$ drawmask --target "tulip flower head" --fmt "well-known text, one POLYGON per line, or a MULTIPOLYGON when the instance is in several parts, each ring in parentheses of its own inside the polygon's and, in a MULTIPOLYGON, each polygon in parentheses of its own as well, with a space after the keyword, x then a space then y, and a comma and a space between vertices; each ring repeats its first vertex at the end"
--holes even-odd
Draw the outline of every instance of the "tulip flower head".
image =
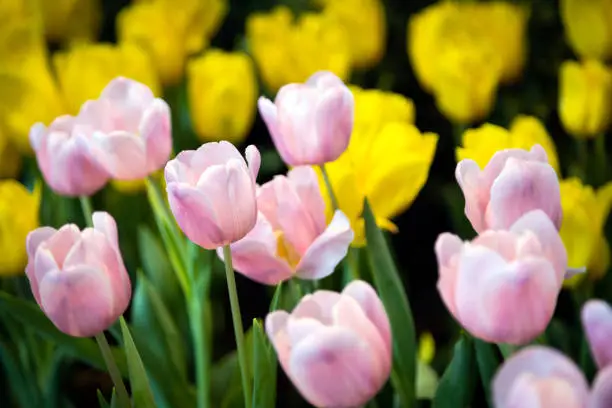
POLYGON ((273 102, 262 96, 258 102, 259 110, 267 126, 273 141, 283 161, 290 166, 311 165, 320 165, 337 159, 348 147, 353 126, 354 100, 352 93, 339 78, 330 72, 320 71, 311 76, 305 84, 290 84, 281 88, 273 102))
POLYGON ((179 226, 190 240, 206 249, 215 249, 240 240, 254 228, 257 218, 256 187, 255 179, 259 170, 261 158, 258 150, 253 145, 246 148, 246 156, 248 165, 235 147, 228 141, 206 143, 194 151, 183 151, 166 164, 165 175, 169 204, 179 226))
POLYGON ((67 334, 77 337, 89 337, 106 330, 127 308, 131 295, 131 284, 119 248, 116 222, 111 216, 104 212, 95 212, 93 216, 93 227, 81 231, 73 224, 65 225, 58 230, 50 227, 42 227, 33 231, 28 235, 26 243, 28 258, 26 271, 34 297, 41 308, 58 329, 67 334))
POLYGON ((612 337, 612 309, 609 304, 601 300, 591 299, 583 307, 581 315, 584 329, 595 361, 600 369, 608 366, 612 366, 612 349, 610 346, 610 340, 612 337))
MULTIPOLYGON (((354 237, 349 220, 341 211, 337 210, 328 226, 326 221, 325 204, 320 192, 316 173, 310 166, 295 167, 285 176, 277 176, 271 181, 261 186, 258 191, 257 202, 259 213, 255 227, 242 239, 231 245, 232 258, 235 269, 250 278, 261 283, 273 285, 296 276, 305 279, 319 279, 330 275, 347 253, 349 245, 354 237)), ((223 253, 218 250, 219 256, 223 253)))
POLYGON ((304 398, 317 407, 347 408, 361 406, 371 399, 384 385, 390 374, 392 353, 390 324, 383 305, 373 288, 363 281, 353 281, 340 293, 322 290, 303 297, 291 314, 284 311, 275 311, 267 316, 265 324, 267 333, 277 353, 280 364, 304 398))

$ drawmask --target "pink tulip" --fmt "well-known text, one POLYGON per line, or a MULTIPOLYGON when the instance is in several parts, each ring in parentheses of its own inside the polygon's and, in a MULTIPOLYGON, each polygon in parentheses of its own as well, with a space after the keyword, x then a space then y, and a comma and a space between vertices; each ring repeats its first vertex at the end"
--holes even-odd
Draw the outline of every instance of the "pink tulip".
POLYGON ((556 350, 541 346, 530 346, 518 352, 505 362, 494 377, 492 388, 495 408, 605 408, 601 405, 588 406, 590 400, 588 384, 584 376, 571 360, 556 350))
POLYGON ((31 145, 36 155, 38 165, 46 182, 56 193, 67 196, 89 196, 103 188, 108 181, 110 176, 106 170, 89 154, 87 146, 95 130, 90 126, 81 122, 75 117, 64 115, 55 119, 47 129, 41 122, 32 126, 29 136, 31 145))
POLYGON ((612 366, 612 308, 605 302, 601 300, 589 300, 584 306, 582 310, 582 323, 587 336, 593 357, 599 368, 603 369, 605 367, 612 366))
POLYGON ((118 246, 117 227, 114 219, 107 212, 97 212, 93 214, 93 228, 87 228, 81 232, 76 225, 70 224, 64 226, 58 230, 48 227, 41 227, 31 232, 27 238, 28 263, 26 269, 33 295, 40 307, 59 330, 75 337, 89 337, 104 331, 123 314, 129 303, 131 295, 131 284, 118 246))
POLYGON ((548 215, 559 230, 561 224, 562 216, 559 181, 555 172, 548 162, 546 153, 540 145, 534 145, 530 151, 519 149, 509 149, 496 152, 485 168, 481 170, 474 160, 466 159, 458 163, 455 174, 465 198, 465 213, 477 233, 489 229, 507 229, 525 213, 535 209, 540 209, 548 215))
POLYGON ((256 185, 255 181, 260 165, 260 153, 253 145, 246 148, 246 156, 249 166, 235 147, 229 142, 223 141, 204 144, 195 151, 183 151, 166 165, 165 174, 169 203, 178 224, 189 239, 204 248, 215 249, 239 240, 252 230, 257 220, 256 185))
POLYGON ((392 351, 390 324, 383 305, 373 288, 363 281, 353 281, 340 293, 322 290, 303 297, 291 314, 284 311, 274 311, 267 316, 265 324, 267 333, 276 350, 280 364, 304 398, 317 407, 336 408, 360 407, 377 394, 390 375, 392 351))
POLYGON ((79 113, 79 120, 90 125, 96 131, 87 145, 91 154, 113 178, 121 180, 134 180, 143 178, 162 168, 171 154, 172 146, 170 111, 166 102, 154 96, 151 90, 144 84, 122 77, 118 77, 110 82, 102 92, 99 99, 85 102, 79 113))
MULTIPOLYGON (((338 264, 346 255, 354 236, 348 218, 338 209, 328 226, 325 215, 325 204, 321 195, 316 174, 310 166, 295 167, 285 176, 277 176, 272 180, 259 188, 257 198, 259 213, 255 227, 242 239, 231 245, 233 265, 236 270, 246 276, 261 283, 273 285, 296 276, 303 279, 319 279, 330 275, 338 264)), ((219 256, 223 257, 222 251, 218 250, 219 256)))
POLYGON ((305 84, 289 84, 280 89, 273 103, 265 97, 260 97, 258 104, 260 113, 267 126, 273 141, 284 162, 291 166, 308 165, 319 165, 336 160, 348 147, 353 125, 354 107, 354 99, 351 92, 338 77, 330 72, 320 71, 311 76, 305 84))
POLYGON ((446 306, 463 327, 473 335, 486 341, 499 343, 522 344, 529 342, 543 332, 552 317, 565 273, 567 257, 564 247, 555 227, 545 213, 539 209, 524 215, 507 231, 485 231, 471 242, 463 242, 456 236, 445 232, 438 237, 435 247, 439 268, 438 289, 446 306))
POLYGON ((587 408, 608 408, 612 407, 612 366, 609 366, 599 371, 593 383, 590 402, 587 408))

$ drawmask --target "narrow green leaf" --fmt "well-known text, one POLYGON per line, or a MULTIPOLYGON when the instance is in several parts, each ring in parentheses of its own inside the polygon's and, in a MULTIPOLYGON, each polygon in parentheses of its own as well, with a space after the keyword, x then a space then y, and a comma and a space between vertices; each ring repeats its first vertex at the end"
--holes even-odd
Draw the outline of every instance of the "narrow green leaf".
POLYGON ((364 203, 364 213, 367 247, 372 272, 375 284, 389 318, 393 335, 393 370, 395 374, 393 384, 400 396, 404 407, 413 407, 415 399, 417 341, 413 318, 407 296, 394 261, 382 231, 378 227, 367 199, 364 203))
POLYGON ((450 363, 439 382, 437 391, 432 403, 432 408, 466 408, 470 406, 474 385, 474 376, 475 372, 474 357, 474 351, 472 346, 470 337, 466 336, 462 336, 455 345, 454 350, 453 357, 450 363))
POLYGON ((36 403, 36 390, 33 384, 27 380, 22 370, 17 362, 14 358, 14 353, 11 352, 9 345, 0 342, 0 362, 6 375, 10 390, 16 398, 19 403, 19 406, 25 407, 34 406, 36 403))
POLYGON ((97 397, 99 405, 100 408, 111 408, 109 404, 106 400, 101 391, 98 388, 97 393, 97 397))
POLYGON ((493 406, 490 386, 494 376, 500 363, 500 360, 497 352, 497 348, 495 345, 476 338, 473 339, 473 340, 478 368, 482 384, 489 406, 493 406))
MULTIPOLYGON (((212 369, 211 382, 212 406, 216 406, 236 408, 243 408, 244 404, 242 394, 241 375, 236 351, 232 351, 223 357, 213 365, 212 369)), ((253 351, 252 347, 253 343, 253 327, 245 333, 245 340, 247 360, 252 362, 253 351)))
POLYGON ((276 355, 269 343, 261 323, 257 319, 253 319, 253 334, 252 338, 253 344, 253 395, 252 408, 274 408, 276 404, 276 382, 277 364, 276 355))
POLYGON ((272 312, 278 309, 279 303, 283 289, 283 282, 279 282, 274 291, 273 297, 271 302, 270 305, 269 311, 272 312))
POLYGON ((113 387, 112 391, 110 404, 110 408, 119 408, 119 404, 118 399, 116 395, 116 389, 113 387))
POLYGON ((148 377, 140 356, 132 338, 130 331, 123 317, 120 317, 120 321, 128 367, 130 383, 132 392, 132 397, 135 408, 148 408, 156 406, 154 400, 152 392, 149 383, 148 377))
MULTIPOLYGON (((95 341, 89 338, 78 338, 67 335, 59 331, 37 306, 33 303, 13 296, 5 292, 0 291, 0 311, 9 315, 34 331, 38 334, 56 344, 60 347, 69 355, 82 361, 86 362, 99 369, 106 370, 106 366, 95 341)), ((112 351, 122 376, 127 377, 128 370, 125 362, 125 357, 122 350, 112 346, 112 351)))

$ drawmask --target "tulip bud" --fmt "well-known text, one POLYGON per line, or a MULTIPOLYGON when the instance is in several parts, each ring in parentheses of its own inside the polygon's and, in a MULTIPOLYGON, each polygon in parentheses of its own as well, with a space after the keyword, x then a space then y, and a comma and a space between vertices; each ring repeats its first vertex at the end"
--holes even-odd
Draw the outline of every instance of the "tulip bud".
POLYGON ((273 312, 266 317, 266 331, 277 352, 279 361, 284 370, 305 399, 317 407, 347 408, 361 406, 375 396, 390 376, 392 350, 390 324, 383 305, 373 288, 364 281, 353 281, 340 293, 328 291, 320 291, 304 296, 291 314, 284 311, 273 312))
POLYGON ((74 337, 89 337, 104 331, 116 321, 126 310, 131 296, 131 284, 119 248, 116 221, 106 212, 95 212, 93 216, 93 227, 81 231, 73 224, 65 225, 58 230, 50 227, 37 228, 28 235, 26 243, 28 258, 26 270, 34 297, 43 311, 59 330, 74 337))
POLYGON ((601 300, 597 300, 591 299, 583 307, 581 315, 582 319, 582 323, 595 361, 600 369, 612 365, 612 349, 610 346, 610 340, 612 337, 612 309, 609 304, 601 300))
POLYGON ((237 241, 245 237, 255 226, 257 218, 256 187, 255 179, 259 170, 261 157, 258 150, 253 146, 246 147, 246 156, 248 165, 235 147, 228 141, 206 143, 194 151, 183 151, 166 164, 165 173, 169 204, 179 226, 190 240, 206 249, 214 249, 237 241))
POLYGON ((330 72, 321 71, 311 76, 305 84, 290 84, 281 88, 273 103, 265 97, 259 98, 259 109, 281 158, 290 166, 309 165, 320 165, 335 160, 345 151, 348 146, 353 126, 354 104, 353 95, 340 79, 330 72))

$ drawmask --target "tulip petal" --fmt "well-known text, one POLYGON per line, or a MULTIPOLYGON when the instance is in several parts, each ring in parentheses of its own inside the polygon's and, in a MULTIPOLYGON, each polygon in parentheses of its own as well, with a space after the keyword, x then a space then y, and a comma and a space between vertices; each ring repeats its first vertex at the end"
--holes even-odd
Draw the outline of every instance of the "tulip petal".
POLYGON ((188 165, 195 174, 200 175, 204 173, 210 167, 218 165, 224 165, 231 160, 236 160, 246 164, 243 157, 233 144, 226 141, 221 141, 219 142, 214 142, 206 143, 199 147, 193 154, 182 156, 182 161, 189 159, 188 165))
POLYGON ((313 74, 309 77, 305 83, 307 85, 322 89, 336 87, 344 86, 344 82, 338 77, 330 71, 318 71, 313 74))
POLYGON ((353 126, 354 110, 354 99, 352 93, 344 86, 327 89, 316 105, 315 122, 317 137, 322 149, 322 162, 328 162, 336 160, 348 147, 353 126))
POLYGON ((607 367, 604 369, 599 371, 594 381, 592 390, 591 399, 588 408, 608 408, 612 406, 612 367, 607 367))
POLYGON ((279 311, 275 311, 268 314, 265 320, 265 328, 268 336, 277 353, 279 362, 283 368, 287 371, 288 369, 291 347, 287 331, 287 323, 290 315, 286 312, 281 310, 279 311))
POLYGON ((64 263, 67 256, 72 247, 81 237, 81 233, 78 227, 73 224, 66 224, 59 229, 56 233, 39 246, 39 248, 43 248, 51 252, 54 259, 58 266, 61 268, 64 263))
POLYGON ((600 369, 602 369, 612 364, 612 347, 610 347, 610 340, 612 337, 612 308, 605 301, 592 299, 587 302, 584 306, 581 313, 582 322, 590 347, 594 359, 600 369))
POLYGON ((453 234, 447 233, 441 233, 437 239, 435 245, 435 251, 438 263, 439 279, 438 277, 437 287, 443 301, 448 310, 455 316, 457 316, 455 301, 455 292, 457 277, 457 260, 463 247, 463 243, 459 237, 453 234))
POLYGON ((294 168, 288 172, 287 177, 293 187, 304 207, 309 214, 319 234, 326 229, 325 204, 319 186, 317 175, 314 169, 309 166, 300 166, 294 168))
POLYGON ((268 99, 262 96, 258 100, 258 108, 263 120, 267 127, 271 138, 279 154, 285 163, 289 164, 293 163, 293 154, 286 142, 285 137, 293 137, 290 135, 281 134, 278 121, 278 110, 276 105, 268 99))
POLYGON ((248 166, 253 178, 253 183, 255 183, 258 174, 260 169, 261 161, 261 156, 259 150, 253 145, 248 145, 245 151, 245 155, 248 166))
POLYGON ((147 166, 147 160, 144 143, 142 139, 134 134, 123 131, 116 131, 110 133, 94 132, 93 136, 90 142, 91 152, 92 156, 96 158, 98 162, 113 178, 121 180, 134 180, 146 177, 149 173, 147 166))
POLYGON ((36 251, 41 243, 45 241, 55 234, 57 231, 55 228, 44 226, 31 231, 28 235, 26 239, 26 248, 29 258, 34 258, 36 251))
POLYGON ((323 323, 315 318, 302 317, 298 317, 292 314, 287 321, 286 330, 292 347, 296 346, 300 342, 309 336, 318 334, 321 329, 325 329, 326 327, 323 323))
POLYGON ((465 214, 471 223, 476 232, 480 232, 485 229, 484 218, 484 209, 489 198, 487 189, 482 189, 478 186, 480 174, 480 169, 477 163, 470 159, 464 159, 459 162, 455 171, 455 177, 462 191, 465 199, 465 214))
POLYGON ((512 386, 511 390, 508 394, 508 399, 503 406, 510 408, 540 408, 544 407, 565 408, 582 408, 585 406, 579 400, 572 387, 566 380, 558 378, 552 378, 538 379, 533 375, 528 373, 520 376, 518 378, 512 386))
POLYGON ((192 169, 191 164, 193 157, 196 153, 196 151, 181 151, 176 156, 176 157, 168 162, 165 167, 164 174, 166 185, 173 183, 178 183, 182 182, 192 186, 196 186, 200 173, 197 173, 192 169))
POLYGON ((98 211, 93 213, 92 218, 93 228, 97 231, 101 232, 116 251, 120 252, 118 237, 118 233, 117 226, 115 219, 109 214, 106 212, 98 211))
POLYGON ((142 115, 138 128, 140 136, 144 142, 145 147, 148 173, 153 172, 163 167, 168 160, 172 150, 172 140, 170 114, 170 109, 167 103, 161 99, 154 99, 142 115))
POLYGON ((303 297, 293 311, 292 316, 300 318, 311 318, 316 319, 327 325, 333 325, 333 308, 341 298, 341 295, 336 292, 325 290, 319 290, 311 294, 309 294, 303 297))
POLYGON ((353 239, 354 235, 351 229, 349 219, 339 210, 337 210, 326 230, 314 240, 303 256, 296 268, 296 275, 303 279, 319 279, 330 275, 341 260, 346 256, 349 246, 353 239))

